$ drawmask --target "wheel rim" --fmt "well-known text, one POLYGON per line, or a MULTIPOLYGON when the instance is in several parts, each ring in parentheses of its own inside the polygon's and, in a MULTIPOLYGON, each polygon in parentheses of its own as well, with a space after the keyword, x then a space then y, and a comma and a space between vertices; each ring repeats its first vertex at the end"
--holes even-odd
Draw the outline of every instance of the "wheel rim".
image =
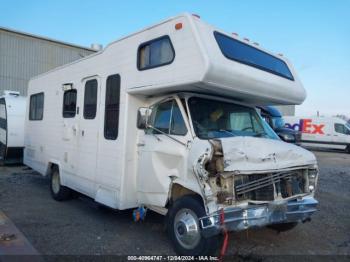
POLYGON ((188 209, 182 209, 180 210, 179 210, 175 217, 174 224, 174 229, 175 235, 177 240, 181 246, 187 249, 192 249, 200 242, 201 236, 198 222, 198 218, 197 216, 192 210, 188 209))
POLYGON ((60 180, 58 172, 54 172, 52 175, 51 184, 52 189, 55 194, 59 194, 58 193, 60 189, 60 180))

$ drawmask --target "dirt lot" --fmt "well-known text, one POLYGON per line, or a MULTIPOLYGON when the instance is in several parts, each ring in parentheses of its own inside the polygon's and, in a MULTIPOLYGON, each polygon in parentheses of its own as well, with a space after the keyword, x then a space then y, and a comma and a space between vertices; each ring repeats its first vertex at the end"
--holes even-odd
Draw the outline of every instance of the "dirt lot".
MULTIPOLYGON (((132 218, 132 211, 115 211, 100 207, 89 199, 81 197, 65 202, 55 202, 50 196, 48 180, 22 166, 15 167, 0 167, 0 208, 16 225, 24 234, 38 251, 43 254, 66 255, 157 255, 174 254, 162 224, 162 216, 149 212, 145 221, 140 223, 133 223, 132 218)), ((310 223, 301 224, 291 231, 282 233, 278 233, 270 229, 265 228, 230 234, 230 241, 228 253, 244 258, 260 261, 267 255, 350 255, 350 155, 338 152, 321 152, 316 152, 320 168, 319 186, 316 196, 320 203, 318 212, 310 223)))

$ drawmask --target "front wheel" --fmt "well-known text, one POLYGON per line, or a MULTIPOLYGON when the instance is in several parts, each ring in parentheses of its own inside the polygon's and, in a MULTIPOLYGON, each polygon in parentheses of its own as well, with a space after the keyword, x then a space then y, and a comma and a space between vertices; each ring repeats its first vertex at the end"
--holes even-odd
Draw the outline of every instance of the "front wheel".
POLYGON ((72 195, 72 191, 68 188, 64 186, 61 185, 61 182, 59 170, 58 168, 54 167, 51 174, 51 178, 50 189, 52 197, 57 201, 61 201, 65 200, 70 199, 72 195))
POLYGON ((167 227, 168 233, 177 254, 182 255, 191 255, 195 256, 202 255, 211 255, 217 250, 219 242, 219 237, 217 236, 209 238, 204 238, 201 234, 201 229, 199 223, 199 218, 206 215, 203 205, 198 200, 191 196, 185 196, 175 201, 175 202, 171 207, 168 214, 167 227))

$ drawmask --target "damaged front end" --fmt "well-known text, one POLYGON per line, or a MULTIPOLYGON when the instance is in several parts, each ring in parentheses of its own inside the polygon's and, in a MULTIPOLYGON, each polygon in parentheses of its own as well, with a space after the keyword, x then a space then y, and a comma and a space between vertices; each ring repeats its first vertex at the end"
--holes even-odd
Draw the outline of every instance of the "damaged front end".
POLYGON ((305 163, 288 167, 282 165, 284 153, 263 155, 259 158, 250 159, 252 154, 242 150, 238 154, 240 158, 232 159, 226 159, 221 139, 209 140, 211 151, 202 155, 195 166, 195 171, 202 185, 206 203, 208 216, 200 218, 203 236, 211 236, 220 233, 223 221, 227 230, 232 231, 238 231, 254 227, 260 227, 272 224, 296 222, 309 220, 311 215, 315 212, 318 202, 313 198, 317 183, 318 172, 316 164, 305 163), (250 169, 245 167, 257 166, 259 160, 264 164, 263 168, 250 169), (240 170, 234 168, 231 164, 236 162, 246 163, 242 165, 236 165, 240 170), (249 164, 252 160, 255 164, 249 164))

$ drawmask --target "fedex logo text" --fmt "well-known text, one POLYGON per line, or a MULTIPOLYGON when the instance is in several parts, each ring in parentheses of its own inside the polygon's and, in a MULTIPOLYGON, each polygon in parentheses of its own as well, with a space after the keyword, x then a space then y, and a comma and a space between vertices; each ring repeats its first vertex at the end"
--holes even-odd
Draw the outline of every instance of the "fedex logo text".
POLYGON ((288 128, 295 130, 300 131, 303 133, 315 134, 319 134, 323 135, 324 133, 323 129, 325 125, 323 124, 315 125, 317 124, 312 124, 312 119, 300 119, 299 124, 294 124, 294 125, 287 123, 284 125, 288 128))

